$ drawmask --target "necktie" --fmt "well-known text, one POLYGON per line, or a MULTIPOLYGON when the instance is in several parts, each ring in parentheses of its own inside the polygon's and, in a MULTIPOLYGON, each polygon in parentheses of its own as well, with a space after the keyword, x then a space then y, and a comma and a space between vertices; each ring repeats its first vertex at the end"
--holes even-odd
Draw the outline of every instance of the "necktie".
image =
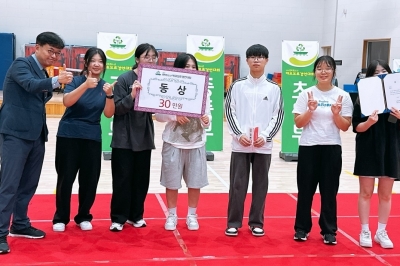
POLYGON ((45 68, 42 69, 44 73, 46 78, 49 78, 49 76, 45 68))
MULTIPOLYGON (((49 78, 49 76, 45 68, 42 69, 44 73, 46 78, 49 78)), ((47 90, 43 90, 44 97, 44 101, 46 99, 48 92, 47 90)))

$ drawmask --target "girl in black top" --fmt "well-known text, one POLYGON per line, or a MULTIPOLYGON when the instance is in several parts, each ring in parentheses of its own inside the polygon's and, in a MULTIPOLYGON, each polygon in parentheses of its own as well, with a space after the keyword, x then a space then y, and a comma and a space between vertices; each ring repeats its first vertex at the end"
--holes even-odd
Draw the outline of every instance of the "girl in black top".
MULTIPOLYGON (((373 114, 368 117, 362 117, 360 103, 358 99, 354 106, 354 111, 352 120, 353 126, 353 131, 357 133, 356 140, 356 155, 354 169, 354 175, 359 176, 360 191, 359 195, 358 204, 359 215, 362 229, 360 235, 360 246, 367 247, 372 247, 372 242, 371 233, 369 229, 370 200, 374 190, 375 178, 378 178, 378 195, 379 199, 378 220, 378 228, 374 240, 384 248, 393 248, 393 243, 389 238, 386 231, 386 225, 389 217, 391 206, 391 197, 394 179, 400 179, 400 141, 399 120, 394 123, 388 121, 389 116, 393 116, 400 119, 400 111, 391 107, 391 113, 386 113, 378 114, 376 110, 373 114)), ((387 63, 381 60, 373 60, 367 70, 366 77, 370 77, 390 73, 391 71, 387 63)))
POLYGON ((145 199, 149 188, 150 172, 151 150, 155 149, 154 140, 154 126, 151 113, 137 111, 133 110, 136 92, 141 86, 137 79, 137 66, 141 63, 151 63, 156 64, 158 58, 158 54, 155 48, 151 44, 145 43, 139 45, 135 52, 135 57, 136 63, 130 71, 119 76, 114 90, 115 112, 113 123, 113 133, 111 145, 112 149, 111 161, 113 185, 112 186, 113 190, 111 204, 111 222, 110 231, 121 231, 125 222, 129 223, 135 227, 145 227, 146 223, 143 218, 145 199))

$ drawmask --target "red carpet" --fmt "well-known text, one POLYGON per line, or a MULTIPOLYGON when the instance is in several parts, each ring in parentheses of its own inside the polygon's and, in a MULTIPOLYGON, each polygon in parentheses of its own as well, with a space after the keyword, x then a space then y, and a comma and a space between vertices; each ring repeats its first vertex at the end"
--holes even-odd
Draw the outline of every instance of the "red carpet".
MULTIPOLYGON (((357 212, 357 194, 339 194, 338 219, 339 229, 337 246, 325 246, 319 233, 318 218, 313 219, 314 227, 307 242, 301 243, 293 241, 293 227, 296 204, 295 194, 268 194, 265 215, 265 226, 266 236, 258 238, 252 236, 247 227, 246 217, 237 237, 228 237, 224 235, 228 194, 202 194, 198 210, 200 227, 199 231, 187 231, 184 218, 187 211, 187 194, 180 194, 178 210, 179 222, 176 232, 164 231, 165 215, 163 209, 165 205, 165 195, 149 194, 146 201, 145 216, 148 226, 138 229, 126 224, 122 232, 115 233, 108 230, 110 224, 109 215, 110 195, 98 195, 92 211, 94 218, 92 222, 94 230, 83 232, 71 221, 64 233, 53 233, 51 221, 54 211, 55 195, 36 195, 32 201, 29 211, 33 225, 46 231, 47 235, 45 239, 35 240, 8 237, 11 253, 0 257, 0 266, 15 265, 137 265, 248 265, 321 265, 325 264, 336 265, 400 265, 400 235, 396 226, 400 223, 399 195, 393 195, 393 211, 387 228, 395 248, 387 250, 375 244, 373 248, 365 249, 358 246, 358 236, 360 228, 357 212)), ((375 194, 371 211, 372 216, 377 216, 377 199, 375 194)), ((74 194, 72 202, 72 217, 77 212, 77 198, 74 194)), ((372 217, 370 223, 372 232, 376 231, 377 217, 372 217)), ((313 209, 319 213, 319 194, 315 197, 313 209)), ((246 202, 245 216, 249 212, 250 194, 246 202)))

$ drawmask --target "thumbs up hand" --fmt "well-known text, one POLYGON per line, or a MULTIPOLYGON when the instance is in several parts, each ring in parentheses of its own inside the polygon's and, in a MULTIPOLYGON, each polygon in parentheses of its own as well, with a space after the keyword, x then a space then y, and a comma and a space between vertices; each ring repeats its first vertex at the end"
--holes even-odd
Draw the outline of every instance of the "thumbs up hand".
POLYGON ((66 66, 67 65, 63 64, 63 68, 59 70, 58 81, 61 84, 68 84, 72 81, 73 77, 73 76, 72 72, 66 71, 66 66))
POLYGON ((90 70, 88 76, 87 74, 87 78, 86 82, 85 82, 88 88, 96 88, 98 84, 98 79, 94 77, 92 77, 92 73, 90 70))
POLYGON ((113 89, 115 85, 117 82, 118 81, 114 81, 112 84, 106 83, 103 85, 103 89, 106 95, 109 96, 113 94, 113 89))

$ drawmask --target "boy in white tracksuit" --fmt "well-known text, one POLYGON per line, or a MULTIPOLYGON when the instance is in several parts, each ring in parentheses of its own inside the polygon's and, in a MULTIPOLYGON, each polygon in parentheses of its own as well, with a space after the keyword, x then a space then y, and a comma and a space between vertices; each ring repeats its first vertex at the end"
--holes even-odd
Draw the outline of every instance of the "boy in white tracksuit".
POLYGON ((246 60, 250 69, 250 74, 246 77, 237 80, 231 86, 225 99, 225 110, 229 131, 232 136, 232 150, 230 168, 230 183, 227 228, 225 234, 229 236, 238 236, 238 230, 242 225, 244 206, 249 180, 250 167, 252 167, 252 201, 248 223, 251 233, 255 236, 264 236, 263 228, 264 218, 265 200, 268 188, 268 173, 271 161, 272 139, 280 129, 283 119, 283 104, 281 90, 277 84, 266 78, 264 70, 268 60, 268 49, 257 43, 246 50, 246 60))

